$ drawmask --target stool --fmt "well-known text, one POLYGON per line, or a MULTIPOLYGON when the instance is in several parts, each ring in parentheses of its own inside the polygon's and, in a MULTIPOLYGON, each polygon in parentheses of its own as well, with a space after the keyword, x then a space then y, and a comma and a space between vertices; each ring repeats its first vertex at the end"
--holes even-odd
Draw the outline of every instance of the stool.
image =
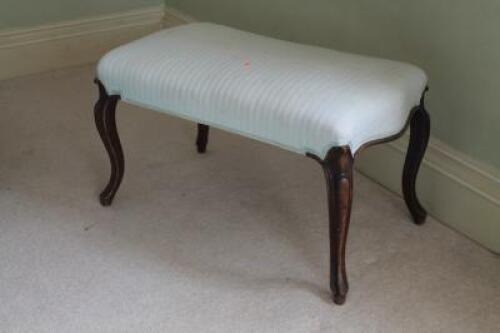
POLYGON ((410 141, 403 173, 403 191, 405 200, 415 223, 423 224, 427 214, 417 199, 415 184, 418 171, 426 149, 430 133, 430 119, 424 105, 427 77, 423 71, 412 65, 278 40, 210 23, 194 23, 158 32, 113 50, 103 57, 98 65, 96 82, 99 88, 99 98, 95 107, 95 122, 111 161, 111 178, 100 197, 101 204, 106 206, 111 204, 123 178, 124 158, 115 122, 115 111, 118 100, 190 120, 198 123, 197 149, 201 154, 206 151, 210 126, 232 132, 311 157, 320 163, 326 176, 329 212, 330 242, 330 284, 335 304, 344 304, 348 290, 348 284, 345 265, 345 251, 352 204, 353 182, 353 163, 357 154, 366 147, 397 139, 411 126, 410 141))

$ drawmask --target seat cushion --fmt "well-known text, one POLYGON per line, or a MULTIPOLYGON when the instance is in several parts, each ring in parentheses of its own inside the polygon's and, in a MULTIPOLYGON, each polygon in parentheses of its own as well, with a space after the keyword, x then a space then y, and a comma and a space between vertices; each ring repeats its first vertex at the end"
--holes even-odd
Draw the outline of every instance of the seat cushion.
POLYGON ((210 23, 193 23, 158 32, 113 50, 103 57, 98 65, 97 76, 110 95, 120 95, 123 101, 223 129, 301 153, 311 153, 323 158, 332 146, 350 146, 353 153, 365 143, 393 135, 402 130, 413 107, 417 106, 427 83, 426 74, 416 66, 393 61, 345 53, 323 48, 298 44, 265 37, 210 23))

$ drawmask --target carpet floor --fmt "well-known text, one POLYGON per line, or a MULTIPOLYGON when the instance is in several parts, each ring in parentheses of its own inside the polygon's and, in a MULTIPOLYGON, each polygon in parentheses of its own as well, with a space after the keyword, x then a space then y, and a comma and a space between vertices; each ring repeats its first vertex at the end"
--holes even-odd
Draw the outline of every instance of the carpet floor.
POLYGON ((355 194, 347 257, 351 289, 345 306, 332 305, 328 285, 328 234, 326 192, 322 171, 314 160, 218 130, 212 130, 207 155, 198 155, 194 147, 196 124, 120 103, 117 116, 126 158, 126 177, 112 207, 102 208, 96 200, 110 173, 107 157, 93 124, 93 107, 98 91, 93 84, 94 66, 84 66, 0 82, 0 332, 500 332, 500 258, 430 218, 425 226, 413 226, 403 200, 361 175, 355 174, 355 194))

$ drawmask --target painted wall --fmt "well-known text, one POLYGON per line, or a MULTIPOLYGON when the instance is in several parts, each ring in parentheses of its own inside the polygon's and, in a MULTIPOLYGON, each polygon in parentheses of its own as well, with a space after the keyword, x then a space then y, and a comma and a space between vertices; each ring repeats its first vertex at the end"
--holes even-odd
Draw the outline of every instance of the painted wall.
POLYGON ((433 118, 433 135, 453 147, 476 159, 500 168, 500 83, 500 0, 418 0, 252 0, 165 0, 167 5, 178 9, 199 19, 217 22, 256 32, 290 40, 333 48, 412 62, 424 68, 429 73, 431 90, 428 101, 430 112, 433 118))
POLYGON ((110 14, 110 13, 124 11, 141 7, 161 4, 163 0, 0 0, 0 29, 24 27, 35 26, 44 24, 90 16, 110 14))

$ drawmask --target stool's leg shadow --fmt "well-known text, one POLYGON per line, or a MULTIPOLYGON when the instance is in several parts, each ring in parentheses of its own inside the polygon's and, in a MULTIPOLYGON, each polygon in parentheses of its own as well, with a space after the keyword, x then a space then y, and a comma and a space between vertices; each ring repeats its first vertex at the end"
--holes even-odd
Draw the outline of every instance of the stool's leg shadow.
POLYGON ((326 177, 328 198, 329 218, 330 252, 330 285, 333 300, 336 304, 341 305, 345 303, 349 287, 347 278, 345 256, 347 238, 351 212, 353 187, 353 163, 354 159, 349 147, 334 147, 328 153, 324 160, 312 155, 307 155, 318 161, 322 166, 326 177))
POLYGON ((410 123, 410 139, 403 173, 402 186, 405 201, 409 209, 415 223, 420 225, 426 222, 427 213, 420 203, 417 196, 416 189, 416 181, 420 166, 424 156, 429 141, 430 133, 430 118, 425 108, 424 97, 423 95, 420 105, 413 114, 410 123))
POLYGON ((101 138, 108 153, 111 165, 111 172, 110 179, 108 184, 100 195, 100 203, 104 206, 110 206, 115 195, 121 183, 124 172, 124 157, 121 145, 116 126, 116 121, 115 116, 116 106, 121 96, 115 95, 109 96, 101 82, 97 80, 95 81, 99 88, 99 98, 94 109, 95 122, 101 138))
POLYGON ((209 126, 202 124, 198 124, 198 130, 196 143, 197 147, 197 151, 201 154, 205 153, 207 148, 209 132, 209 126))

